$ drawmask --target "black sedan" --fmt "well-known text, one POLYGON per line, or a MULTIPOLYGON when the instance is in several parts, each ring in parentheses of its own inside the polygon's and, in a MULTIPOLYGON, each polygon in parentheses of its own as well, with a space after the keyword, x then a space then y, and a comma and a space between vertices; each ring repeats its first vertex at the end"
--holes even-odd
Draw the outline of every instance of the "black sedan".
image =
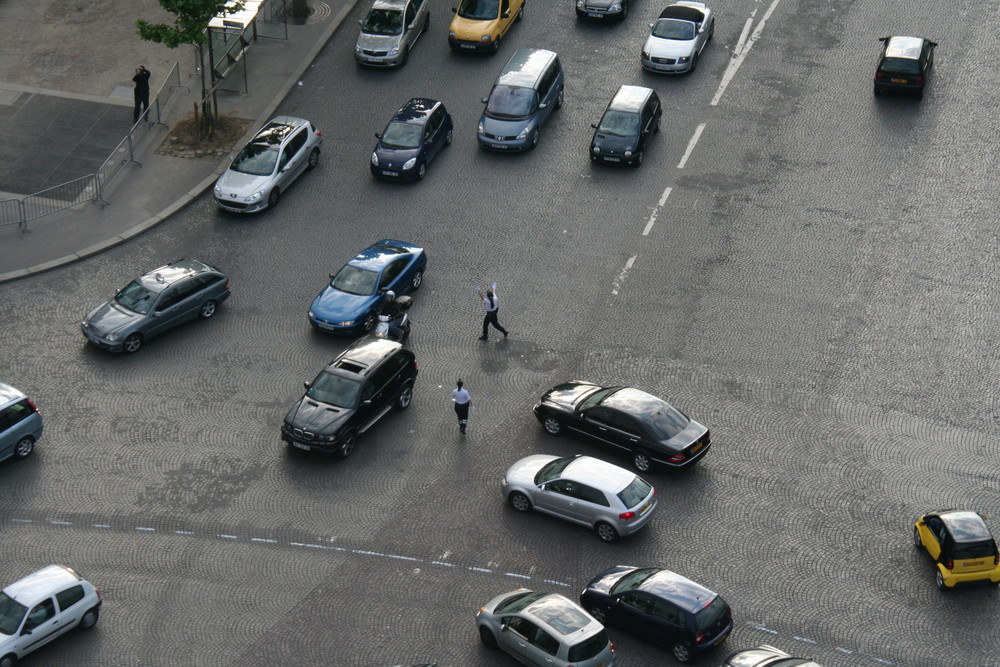
POLYGON ((640 390, 624 387, 601 387, 592 383, 572 381, 557 386, 545 393, 532 410, 548 434, 557 435, 568 429, 593 437, 603 442, 631 453, 635 468, 643 472, 648 471, 654 462, 678 469, 692 465, 707 453, 711 445, 710 431, 665 401, 640 390))
POLYGON ((371 174, 378 178, 390 180, 418 180, 425 177, 427 166, 453 138, 453 120, 441 102, 424 98, 415 98, 410 100, 397 111, 382 133, 375 135, 379 140, 374 149, 370 161, 371 174))

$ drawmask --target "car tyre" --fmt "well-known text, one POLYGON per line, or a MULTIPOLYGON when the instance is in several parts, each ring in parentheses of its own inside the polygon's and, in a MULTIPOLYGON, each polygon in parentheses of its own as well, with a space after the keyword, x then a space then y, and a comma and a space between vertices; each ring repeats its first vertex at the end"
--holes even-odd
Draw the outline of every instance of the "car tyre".
POLYGON ((453 139, 453 129, 450 129, 446 135, 445 139, 445 143, 446 145, 450 145, 452 143, 453 139))
POLYGON ((637 168, 642 164, 643 158, 643 150, 639 149, 635 155, 632 165, 637 168))
POLYGON ((714 33, 715 21, 713 18, 710 28, 708 37, 706 41, 710 41, 713 39, 714 33))
POLYGON ((531 140, 529 148, 534 149, 538 145, 539 137, 539 131, 536 127, 531 136, 531 140))
POLYGON ((25 436, 15 444, 14 451, 14 457, 17 459, 23 459, 29 456, 34 451, 34 439, 30 436, 25 436))
POLYGON ((199 319, 208 319, 213 316, 217 309, 217 303, 213 300, 209 300, 202 304, 199 310, 199 319))
POLYGON ((123 351, 127 354, 131 354, 136 352, 143 346, 143 338, 141 334, 137 332, 134 332, 128 336, 127 336, 123 344, 123 351))
POLYGON ((427 16, 426 16, 424 24, 421 31, 422 34, 427 32, 429 28, 430 24, 430 13, 428 12, 427 16))
POLYGON ((696 53, 692 55, 691 64, 689 70, 689 74, 693 74, 696 70, 698 58, 698 54, 696 53))
POLYGON ((491 53, 495 54, 499 51, 500 45, 500 41, 499 36, 497 39, 493 41, 491 48, 491 53))
POLYGON ((92 628, 98 622, 99 616, 99 609, 95 607, 85 612, 79 623, 80 628, 86 630, 92 628))
POLYGON ((935 573, 935 583, 938 588, 942 591, 946 591, 950 590, 945 583, 943 576, 939 569, 935 573))
POLYGON ((375 328, 377 320, 377 316, 374 311, 370 311, 365 317, 362 326, 365 333, 369 333, 375 328))
POLYGON ((623 21, 627 18, 628 12, 628 2, 622 2, 622 8, 621 13, 618 21, 623 21))
POLYGON ((919 549, 923 546, 918 529, 915 526, 913 529, 913 543, 914 547, 919 549))
POLYGON ((678 662, 685 663, 689 663, 693 656, 690 646, 684 642, 677 642, 671 646, 671 651, 673 656, 678 662))
POLYGON ((652 466, 652 461, 647 452, 643 450, 638 450, 633 453, 633 466, 639 471, 644 473, 649 471, 652 466))
POLYGON ((606 543, 612 543, 618 539, 618 534, 614 527, 605 522, 598 522, 594 528, 596 533, 601 540, 606 543))
POLYGON ((509 501, 511 505, 516 511, 524 513, 529 512, 532 506, 529 498, 521 492, 515 492, 509 495, 509 501))
POLYGON ((17 661, 17 657, 13 654, 9 654, 0 658, 0 667, 14 667, 17 661))
POLYGON ((658 115, 657 116, 655 122, 654 129, 654 133, 658 133, 660 130, 660 126, 662 114, 658 115))
POLYGON ((417 171, 417 180, 421 180, 425 177, 426 173, 426 163, 422 162, 419 167, 417 171))
POLYGON ((413 395, 413 380, 408 380, 401 387, 394 403, 394 408, 399 411, 402 411, 409 407, 412 401, 413 395))
POLYGON ((340 444, 338 448, 335 452, 338 458, 347 458, 354 450, 356 446, 356 440, 357 436, 353 429, 345 432, 340 438, 340 444))
POLYGON ((268 208, 272 209, 276 207, 280 198, 280 192, 279 188, 275 187, 271 191, 268 197, 268 208))
POLYGON ((556 436, 561 434, 563 430, 563 424, 557 417, 550 415, 546 415, 542 422, 543 427, 546 432, 551 435, 556 436))
POLYGON ((410 282, 410 289, 415 291, 415 290, 419 289, 422 284, 423 275, 423 271, 417 271, 412 278, 410 282))
POLYGON ((484 626, 479 626, 479 633, 481 641, 488 649, 496 650, 498 646, 496 639, 492 631, 484 626))
POLYGON ((311 170, 315 169, 318 164, 320 155, 320 151, 318 148, 314 148, 311 152, 307 164, 307 169, 311 170))
POLYGON ((523 20, 524 14, 525 3, 522 3, 522 5, 520 8, 516 17, 516 21, 520 22, 521 21, 523 20))
POLYGON ((592 616, 599 622, 605 625, 607 624, 608 610, 603 606, 594 604, 587 608, 588 613, 592 616))
POLYGON ((554 105, 555 108, 558 109, 562 107, 564 99, 564 88, 561 88, 558 95, 554 105))

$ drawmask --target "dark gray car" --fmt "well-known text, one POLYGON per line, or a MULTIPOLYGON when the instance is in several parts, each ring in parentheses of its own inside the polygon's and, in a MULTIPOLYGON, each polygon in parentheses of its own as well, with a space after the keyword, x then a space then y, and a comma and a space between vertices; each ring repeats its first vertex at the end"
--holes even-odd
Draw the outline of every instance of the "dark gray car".
POLYGON ((230 284, 228 278, 220 271, 195 259, 180 259, 137 278, 116 293, 114 297, 88 313, 81 325, 84 336, 94 345, 113 352, 135 353, 145 341, 182 323, 195 319, 207 319, 213 316, 218 306, 230 296, 230 284))

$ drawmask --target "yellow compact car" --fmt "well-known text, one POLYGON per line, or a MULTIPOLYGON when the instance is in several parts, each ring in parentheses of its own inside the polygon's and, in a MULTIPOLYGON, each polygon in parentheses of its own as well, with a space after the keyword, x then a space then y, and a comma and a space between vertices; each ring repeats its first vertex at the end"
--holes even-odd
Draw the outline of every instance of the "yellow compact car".
POLYGON ((488 51, 494 53, 499 50, 500 41, 515 21, 520 21, 523 17, 525 0, 460 0, 458 7, 451 10, 456 14, 449 28, 449 45, 453 51, 488 51))
POLYGON ((947 590, 961 583, 984 581, 1000 584, 1000 554, 995 541, 984 520, 985 516, 969 511, 947 510, 925 514, 914 524, 913 541, 915 547, 926 549, 936 563, 935 582, 940 589, 947 590))

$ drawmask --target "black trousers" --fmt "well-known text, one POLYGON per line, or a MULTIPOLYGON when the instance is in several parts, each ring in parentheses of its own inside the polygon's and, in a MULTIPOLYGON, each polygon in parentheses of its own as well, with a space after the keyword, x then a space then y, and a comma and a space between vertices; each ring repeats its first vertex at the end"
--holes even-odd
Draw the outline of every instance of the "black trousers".
POLYGON ((454 407, 457 415, 458 419, 460 425, 466 425, 468 421, 469 407, 469 403, 455 403, 454 407))
POLYGON ((149 90, 144 91, 134 91, 134 123, 138 121, 144 109, 148 112, 149 106, 149 90))
POLYGON ((505 335, 507 334, 507 330, 498 323, 497 318, 498 309, 493 311, 487 311, 483 321, 483 331, 482 336, 485 337, 488 335, 488 326, 491 325, 505 335))

